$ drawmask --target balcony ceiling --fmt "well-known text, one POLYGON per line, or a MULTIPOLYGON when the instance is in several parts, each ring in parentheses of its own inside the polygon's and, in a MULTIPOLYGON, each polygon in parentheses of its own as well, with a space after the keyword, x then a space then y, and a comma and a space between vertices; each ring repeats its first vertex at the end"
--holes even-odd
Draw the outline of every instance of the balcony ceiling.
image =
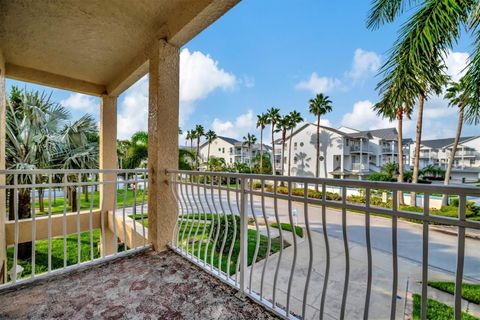
POLYGON ((180 47, 216 20, 240 0, 116 0, 102 1, 94 0, 72 1, 22 0, 0 0, 0 47, 6 62, 7 77, 21 80, 34 82, 97 95, 106 93, 117 94, 146 73, 148 69, 147 60, 149 49, 155 39, 165 39, 173 45, 180 47))

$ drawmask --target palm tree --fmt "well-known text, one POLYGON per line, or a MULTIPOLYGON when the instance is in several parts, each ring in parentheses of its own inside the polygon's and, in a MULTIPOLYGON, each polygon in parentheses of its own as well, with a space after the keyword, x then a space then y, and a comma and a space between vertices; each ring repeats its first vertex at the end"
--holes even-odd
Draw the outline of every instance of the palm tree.
POLYGON ((263 131, 266 126, 268 122, 268 115, 264 113, 263 113, 259 115, 257 115, 257 120, 256 127, 261 129, 260 130, 260 161, 259 168, 260 173, 263 173, 263 131))
MULTIPOLYGON (((444 57, 453 43, 459 36, 459 26, 467 20, 467 14, 471 7, 467 2, 473 3, 473 1, 464 1, 447 3, 439 1, 430 0, 424 2, 401 29, 399 33, 399 37, 395 43, 386 62, 382 65, 380 72, 385 75, 377 87, 381 92, 396 91, 396 96, 409 97, 416 97, 418 101, 418 111, 414 160, 412 183, 418 183, 419 165, 419 158, 423 121, 423 114, 424 104, 430 93, 440 93, 447 80, 445 73, 444 57)), ((383 23, 393 21, 404 9, 414 3, 400 0, 376 0, 367 23, 370 28, 376 28, 383 23)), ((416 196, 413 192, 410 197, 412 206, 416 206, 416 196)))
POLYGON ((186 140, 189 141, 190 141, 190 150, 194 151, 193 150, 193 141, 195 137, 195 133, 194 130, 187 130, 186 135, 186 140))
POLYGON ((130 145, 127 151, 127 156, 125 160, 125 168, 134 169, 140 167, 142 163, 148 159, 148 133, 144 131, 140 131, 133 134, 130 141, 130 145))
POLYGON ((317 123, 316 146, 316 172, 315 177, 319 178, 319 169, 320 163, 319 165, 320 151, 320 124, 321 116, 327 113, 332 111, 332 107, 331 103, 332 103, 329 99, 329 97, 319 92, 314 98, 309 100, 309 112, 317 117, 317 123))
POLYGON ((286 134, 288 129, 289 131, 290 125, 290 120, 288 115, 285 116, 280 118, 276 125, 276 132, 281 132, 281 141, 282 145, 281 156, 281 175, 284 175, 284 162, 285 154, 286 134))
POLYGON ((207 163, 210 157, 210 148, 211 144, 217 137, 216 133, 212 130, 208 130, 206 134, 205 133, 206 141, 208 144, 207 159, 207 163))
POLYGON ((249 157, 249 162, 250 170, 252 167, 252 155, 251 151, 252 147, 256 142, 257 140, 254 134, 247 133, 247 136, 244 136, 242 145, 244 146, 246 145, 248 149, 249 157))
POLYGON ((204 136, 205 133, 204 128, 202 125, 196 125, 195 129, 194 130, 194 136, 196 139, 196 169, 199 170, 200 164, 199 152, 200 148, 200 140, 202 136, 204 136))
MULTIPOLYGON (((403 142, 403 122, 404 118, 411 119, 412 107, 411 109, 412 102, 408 101, 407 97, 401 99, 393 95, 399 91, 397 90, 390 90, 383 96, 381 101, 374 105, 374 110, 376 110, 378 115, 391 121, 395 119, 397 120, 397 129, 398 137, 397 135, 398 159, 398 171, 397 182, 404 182, 403 142)), ((399 205, 404 205, 403 191, 398 191, 399 205)), ((395 89, 396 86, 392 87, 395 89)))
POLYGON ((289 142, 289 147, 288 168, 288 176, 292 175, 291 174, 291 168, 292 148, 292 143, 293 131, 296 126, 303 121, 303 119, 300 113, 296 111, 292 111, 289 115, 289 127, 290 131, 289 142))
MULTIPOLYGON (((455 137, 451 152, 448 160, 446 172, 445 171, 444 185, 448 185, 450 178, 453 164, 461 135, 464 120, 470 123, 476 124, 480 122, 480 102, 471 94, 467 90, 467 80, 464 76, 459 82, 452 82, 448 88, 445 95, 445 99, 449 100, 449 106, 457 106, 459 109, 458 123, 455 137), (467 111, 467 117, 465 118, 465 111, 467 111)), ((448 205, 448 195, 443 195, 442 200, 442 205, 448 205)))
POLYGON ((268 122, 266 123, 271 125, 271 133, 272 153, 272 171, 273 175, 276 175, 276 169, 275 152, 275 148, 274 135, 276 123, 280 120, 280 111, 278 108, 272 107, 271 108, 267 110, 267 116, 268 122))

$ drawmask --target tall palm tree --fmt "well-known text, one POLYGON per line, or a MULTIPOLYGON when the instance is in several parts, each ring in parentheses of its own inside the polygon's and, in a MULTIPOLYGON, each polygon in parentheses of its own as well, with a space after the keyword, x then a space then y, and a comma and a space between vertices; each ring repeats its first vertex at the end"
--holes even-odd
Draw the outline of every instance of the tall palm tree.
POLYGON ((207 163, 210 157, 210 147, 212 142, 217 138, 217 134, 212 130, 208 130, 206 134, 205 135, 207 144, 208 142, 207 159, 207 163))
MULTIPOLYGON (((427 0, 417 7, 418 9, 401 29, 398 38, 393 47, 388 58, 379 71, 385 76, 380 82, 377 87, 382 93, 391 90, 401 91, 403 97, 416 97, 418 102, 418 111, 414 160, 412 183, 418 183, 419 167, 419 158, 423 121, 423 111, 425 101, 431 93, 439 94, 446 83, 444 57, 448 50, 459 36, 459 28, 461 24, 466 22, 468 18, 468 11, 473 1, 449 1, 427 0)), ((381 24, 395 20, 397 16, 403 12, 404 8, 410 6, 415 1, 393 0, 376 0, 367 23, 370 28, 376 28, 381 24)), ((411 205, 416 206, 416 194, 411 193, 411 205)))
POLYGON ((186 140, 189 141, 190 141, 190 150, 193 151, 193 141, 195 138, 195 133, 193 129, 191 130, 187 130, 186 135, 186 140))
POLYGON ((290 126, 290 122, 289 115, 280 118, 276 125, 276 132, 280 132, 281 134, 281 145, 282 143, 281 149, 282 147, 281 154, 281 175, 284 175, 284 164, 285 152, 286 138, 287 130, 289 130, 290 126))
POLYGON ((316 170, 315 177, 319 178, 319 170, 320 162, 319 164, 320 152, 320 123, 321 117, 327 113, 332 111, 332 102, 328 99, 330 98, 322 93, 318 93, 314 98, 309 100, 309 112, 317 117, 317 122, 316 145, 316 170))
MULTIPOLYGON (((411 106, 413 102, 408 100, 407 97, 400 99, 393 94, 399 92, 397 91, 390 90, 383 96, 381 101, 374 105, 374 110, 376 110, 377 114, 391 121, 397 120, 397 135, 398 171, 399 173, 397 177, 397 182, 403 182, 404 180, 403 137, 403 122, 404 118, 410 119, 411 117, 412 110, 411 106)), ((403 191, 398 191, 399 204, 403 205, 404 203, 403 191)))
POLYGON ((293 131, 297 125, 303 121, 303 119, 300 113, 294 110, 294 111, 290 112, 289 117, 289 127, 290 131, 289 142, 289 146, 288 167, 288 176, 292 175, 291 174, 291 167, 292 149, 292 145, 293 131))
POLYGON ((252 155, 251 151, 252 147, 256 142, 257 140, 254 134, 247 133, 247 136, 244 136, 242 145, 244 146, 246 145, 248 149, 249 157, 249 166, 251 170, 252 168, 252 155))
POLYGON ((194 130, 194 136, 196 139, 196 169, 199 170, 200 164, 199 152, 200 148, 200 140, 202 136, 204 136, 205 133, 204 128, 202 125, 196 125, 195 129, 194 130))
POLYGON ((257 115, 257 120, 256 127, 259 128, 260 128, 260 162, 259 166, 260 170, 260 173, 263 173, 263 131, 266 126, 266 125, 268 122, 268 115, 264 113, 259 114, 261 115, 257 115))
MULTIPOLYGON (((480 121, 480 101, 476 100, 474 95, 471 94, 467 89, 467 80, 464 76, 459 82, 452 82, 448 88, 445 95, 445 99, 449 100, 449 106, 457 106, 459 110, 458 121, 456 133, 451 153, 450 153, 445 174, 444 185, 448 185, 450 179, 452 168, 462 131, 464 120, 469 123, 478 124, 480 121), (465 110, 467 114, 465 118, 465 110)), ((448 205, 448 195, 443 195, 442 200, 442 205, 448 205)))
POLYGON ((271 125, 271 133, 272 153, 272 171, 273 175, 276 175, 276 169, 275 152, 275 148, 274 135, 276 124, 280 119, 280 111, 278 108, 272 107, 271 108, 267 110, 267 116, 268 122, 266 123, 271 125))

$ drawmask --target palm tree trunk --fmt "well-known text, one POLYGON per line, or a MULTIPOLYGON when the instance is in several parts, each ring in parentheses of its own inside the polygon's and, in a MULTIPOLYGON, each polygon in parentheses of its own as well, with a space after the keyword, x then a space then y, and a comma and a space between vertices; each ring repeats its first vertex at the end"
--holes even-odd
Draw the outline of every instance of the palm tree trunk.
POLYGON ((286 140, 285 133, 282 133, 282 151, 281 168, 281 175, 284 175, 284 160, 285 156, 284 158, 285 150, 285 142, 286 140))
POLYGON ((289 144, 289 150, 288 167, 288 176, 292 175, 291 174, 291 161, 292 153, 291 155, 292 147, 292 142, 293 128, 292 128, 290 133, 289 144))
POLYGON ((44 200, 44 195, 43 188, 39 188, 38 190, 39 206, 39 210, 40 212, 44 212, 45 211, 44 200))
MULTIPOLYGON (((424 97, 423 93, 419 98, 418 116, 416 130, 416 142, 414 154, 414 165, 413 172, 412 183, 418 183, 419 167, 419 157, 421 140, 422 132, 423 119, 424 97)), ((416 197, 416 193, 412 192, 410 196, 410 206, 417 206, 416 197)))
MULTIPOLYGON (((447 169, 445 173, 444 184, 444 185, 448 185, 449 183, 451 173, 455 156, 458 146, 459 140, 461 135, 463 124, 465 104, 463 102, 461 106, 460 105, 459 115, 456 134, 451 153, 448 160, 447 169)), ((448 205, 448 194, 447 196, 446 194, 442 196, 442 206, 444 206, 448 205)))
POLYGON ((84 187, 83 185, 83 191, 86 203, 87 202, 89 201, 89 196, 88 187, 86 184, 84 187))
MULTIPOLYGON (((320 150, 320 114, 318 114, 317 119, 317 127, 316 146, 316 168, 315 177, 318 178, 319 176, 319 168, 320 162, 319 164, 320 150)), ((318 184, 315 184, 315 189, 318 193, 318 184)))
MULTIPOLYGON (((18 214, 18 219, 25 219, 31 217, 31 204, 30 189, 23 189, 18 192, 18 206, 17 210, 18 214)), ((18 258, 24 260, 31 259, 32 247, 32 242, 27 242, 23 243, 18 243, 18 258)))
POLYGON ((275 151, 274 134, 274 127, 275 125, 272 121, 271 128, 272 126, 271 131, 272 151, 272 155, 273 153, 272 160, 272 170, 273 175, 276 175, 276 162, 275 151))
POLYGON ((77 192, 76 187, 72 187, 71 190, 71 210, 72 212, 76 212, 78 208, 77 203, 77 192))
POLYGON ((200 138, 197 138, 196 155, 196 162, 197 170, 198 172, 200 168, 199 167, 200 163, 199 156, 199 148, 200 138))
POLYGON ((260 137, 260 167, 259 165, 260 170, 259 174, 263 174, 263 128, 261 128, 260 137))
POLYGON ((211 145, 209 141, 208 145, 207 154, 207 164, 209 160, 210 150, 210 145, 211 145))
MULTIPOLYGON (((399 173, 397 179, 398 182, 403 183, 404 171, 403 165, 404 167, 403 158, 403 111, 400 106, 397 112, 398 136, 397 142, 398 152, 398 169, 399 173)), ((399 204, 404 206, 404 202, 403 191, 399 191, 398 194, 399 204)))

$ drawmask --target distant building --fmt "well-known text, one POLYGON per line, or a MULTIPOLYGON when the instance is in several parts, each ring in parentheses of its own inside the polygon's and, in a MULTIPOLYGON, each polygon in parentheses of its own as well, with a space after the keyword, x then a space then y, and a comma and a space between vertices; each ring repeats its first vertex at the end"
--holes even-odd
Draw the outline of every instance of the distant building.
MULTIPOLYGON (((209 156, 212 157, 223 158, 227 165, 238 162, 250 164, 251 159, 254 159, 261 149, 261 144, 256 144, 251 146, 251 154, 249 154, 249 150, 247 146, 242 144, 244 142, 231 138, 222 136, 218 136, 210 145, 210 152, 209 156)), ((207 162, 209 144, 205 142, 200 147, 200 158, 202 163, 207 162)), ((263 153, 271 153, 271 147, 263 144, 263 153)))
MULTIPOLYGON (((456 182, 473 181, 480 179, 480 136, 471 136, 469 137, 461 137, 458 146, 453 164, 451 179, 456 182)), ((434 165, 446 169, 454 141, 454 138, 446 138, 444 139, 425 140, 421 141, 419 159, 419 167, 422 168, 429 165, 434 165)), ((413 166, 414 159, 415 141, 410 141, 410 149, 408 165, 413 166)))

